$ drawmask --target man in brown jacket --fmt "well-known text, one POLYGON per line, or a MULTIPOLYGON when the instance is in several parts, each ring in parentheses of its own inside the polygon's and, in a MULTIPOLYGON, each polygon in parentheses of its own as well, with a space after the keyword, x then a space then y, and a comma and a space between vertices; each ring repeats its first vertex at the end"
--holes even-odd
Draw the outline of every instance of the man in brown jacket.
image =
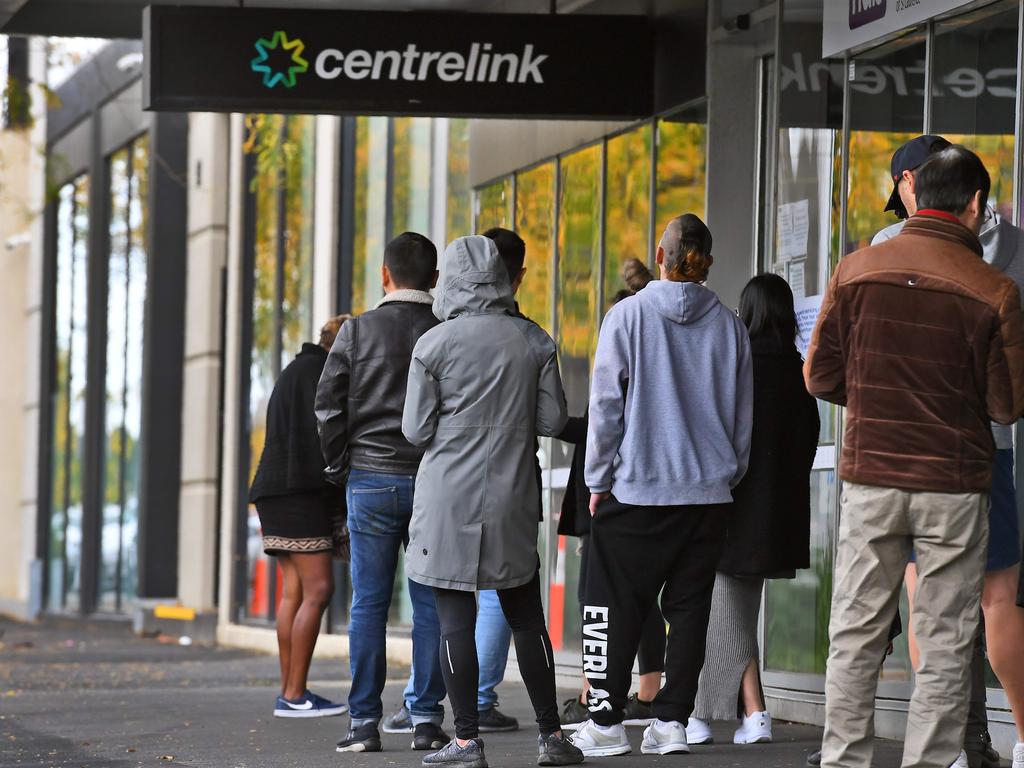
POLYGON ((826 722, 822 761, 823 768, 867 768, 871 764, 874 705, 879 660, 898 601, 903 572, 912 547, 916 552, 919 577, 914 624, 923 657, 909 711, 903 768, 944 768, 959 759, 966 716, 968 667, 978 617, 987 539, 987 511, 994 447, 989 422, 1011 423, 1024 414, 1024 330, 1018 289, 1013 281, 984 262, 978 237, 991 182, 978 156, 955 145, 932 156, 915 174, 919 209, 895 238, 844 257, 830 283, 804 368, 810 393, 848 408, 839 474, 844 482, 830 630, 830 651, 826 677, 826 722))

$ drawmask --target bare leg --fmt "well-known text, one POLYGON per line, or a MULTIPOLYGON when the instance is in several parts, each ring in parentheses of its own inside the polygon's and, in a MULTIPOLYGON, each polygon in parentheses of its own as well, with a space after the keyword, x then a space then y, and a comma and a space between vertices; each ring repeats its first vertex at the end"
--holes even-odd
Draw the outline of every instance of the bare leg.
POLYGON ((982 603, 986 630, 988 657, 993 670, 1001 683, 1014 715, 1018 733, 1018 740, 1024 741, 1024 655, 1020 652, 1024 644, 1024 611, 1016 605, 1016 598, 1019 575, 1019 565, 1004 570, 985 573, 982 603))
POLYGON ((757 660, 751 658, 744 672, 741 682, 741 692, 745 715, 749 717, 755 713, 766 711, 760 683, 757 660))
POLYGON ((915 673, 919 670, 920 653, 913 629, 913 604, 917 581, 917 573, 916 564, 912 562, 906 566, 904 581, 908 597, 908 614, 904 623, 907 634, 909 655, 912 667, 915 673))
POLYGON ((639 679, 638 698, 644 702, 651 702, 661 689, 662 675, 661 671, 647 673, 640 675, 639 679))
POLYGON ((283 554, 276 557, 282 571, 283 594, 278 607, 276 617, 277 636, 279 649, 279 659, 281 674, 281 695, 286 695, 288 683, 291 655, 291 649, 293 625, 296 613, 302 601, 302 587, 290 555, 283 554))
POLYGON ((295 699, 303 695, 307 686, 307 677, 312 655, 319 632, 322 616, 333 591, 333 581, 331 571, 331 553, 325 552, 308 554, 293 554, 291 558, 302 585, 302 600, 294 619, 291 640, 291 653, 286 698, 295 699))
POLYGON ((579 696, 579 700, 585 707, 587 704, 587 695, 590 688, 590 684, 585 675, 583 677, 583 685, 581 693, 579 696))

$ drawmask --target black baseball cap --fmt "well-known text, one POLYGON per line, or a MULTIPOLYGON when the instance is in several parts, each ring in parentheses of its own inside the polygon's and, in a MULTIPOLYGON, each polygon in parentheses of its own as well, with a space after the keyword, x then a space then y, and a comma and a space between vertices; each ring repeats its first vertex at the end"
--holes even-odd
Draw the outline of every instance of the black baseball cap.
POLYGON ((950 142, 941 136, 933 135, 921 135, 905 143, 894 152, 891 161, 891 176, 894 183, 894 187, 884 211, 893 211, 906 213, 898 191, 898 185, 904 171, 913 171, 925 162, 931 154, 942 150, 950 146, 950 142))

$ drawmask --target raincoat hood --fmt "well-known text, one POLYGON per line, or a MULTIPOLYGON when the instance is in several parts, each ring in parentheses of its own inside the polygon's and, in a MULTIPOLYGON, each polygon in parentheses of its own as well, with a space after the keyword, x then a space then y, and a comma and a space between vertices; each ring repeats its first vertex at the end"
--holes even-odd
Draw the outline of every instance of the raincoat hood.
POLYGON ((653 305, 660 314, 679 324, 692 324, 701 321, 720 305, 717 295, 707 287, 691 282, 677 282, 666 280, 657 280, 651 282, 635 295, 637 300, 653 305))
POLYGON ((434 316, 443 321, 464 314, 513 313, 515 307, 511 285, 506 269, 495 244, 491 239, 481 236, 468 236, 456 239, 446 248, 439 270, 438 288, 433 303, 434 316))

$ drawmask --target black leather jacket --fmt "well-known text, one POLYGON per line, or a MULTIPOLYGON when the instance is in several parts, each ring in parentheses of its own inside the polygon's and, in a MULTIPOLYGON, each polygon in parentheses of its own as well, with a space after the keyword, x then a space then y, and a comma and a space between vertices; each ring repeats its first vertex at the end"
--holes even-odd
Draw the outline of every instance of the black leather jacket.
POLYGON ((438 324, 426 293, 403 291, 391 294, 388 301, 343 325, 330 352, 317 389, 315 410, 322 452, 326 463, 325 475, 333 484, 344 485, 350 467, 385 473, 415 475, 424 452, 405 440, 401 427, 412 351, 420 336, 438 324))

